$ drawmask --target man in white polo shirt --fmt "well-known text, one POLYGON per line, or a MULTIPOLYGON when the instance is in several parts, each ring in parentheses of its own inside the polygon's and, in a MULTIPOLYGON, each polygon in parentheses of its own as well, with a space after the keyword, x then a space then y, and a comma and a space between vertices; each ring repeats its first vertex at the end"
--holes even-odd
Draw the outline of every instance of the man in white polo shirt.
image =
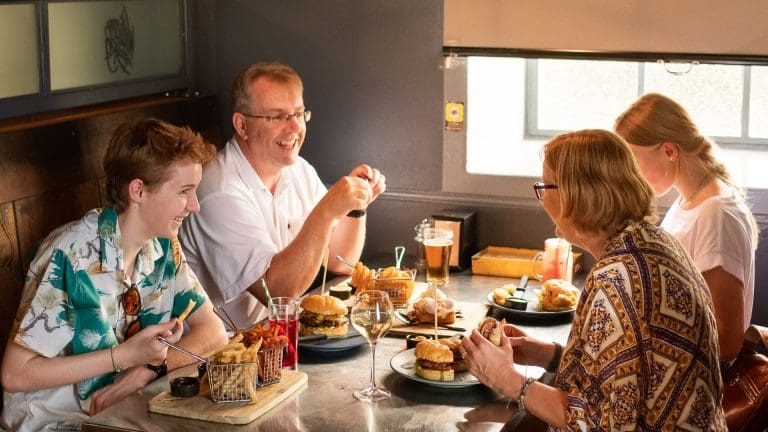
MULTIPOLYGON (((376 169, 361 163, 327 190, 311 165, 299 155, 311 114, 304 106, 302 80, 292 68, 278 63, 256 63, 245 70, 233 81, 232 92, 234 136, 212 162, 206 166, 198 192, 201 211, 186 219, 180 233, 185 255, 214 303, 223 307, 239 328, 247 328, 266 316, 266 297, 260 280, 264 278, 272 296, 298 297, 309 287, 321 267, 325 248, 330 247, 330 257, 341 255, 353 262, 358 261, 364 244, 366 218, 363 210, 385 190, 385 177, 376 169)), ((334 259, 328 261, 328 271, 338 274, 349 274, 351 270, 334 259)))

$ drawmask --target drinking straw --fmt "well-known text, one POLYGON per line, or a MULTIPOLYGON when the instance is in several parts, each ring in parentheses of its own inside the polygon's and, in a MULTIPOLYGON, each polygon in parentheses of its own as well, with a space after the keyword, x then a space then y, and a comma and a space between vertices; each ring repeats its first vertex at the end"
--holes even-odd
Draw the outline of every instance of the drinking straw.
POLYGON ((323 277, 322 282, 321 295, 325 294, 326 281, 327 275, 327 271, 330 249, 329 251, 329 247, 326 247, 324 251, 323 260, 323 277))
POLYGON ((395 267, 398 271, 401 267, 401 263, 404 256, 405 251, 405 247, 401 246, 396 246, 395 249, 395 267))
POLYGON ((274 316, 277 316, 277 311, 276 306, 273 302, 268 288, 264 278, 262 276, 261 280, 262 286, 265 292, 266 298, 267 296, 268 304, 271 305, 271 308, 274 316))

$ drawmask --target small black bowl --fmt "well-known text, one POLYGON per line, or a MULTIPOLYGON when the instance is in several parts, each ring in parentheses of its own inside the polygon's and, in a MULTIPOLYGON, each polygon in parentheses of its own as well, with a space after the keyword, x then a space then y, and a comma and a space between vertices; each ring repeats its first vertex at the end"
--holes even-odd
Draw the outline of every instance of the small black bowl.
POLYGON ((506 297, 504 305, 506 308, 523 311, 527 310, 528 301, 517 297, 506 297))
POLYGON ((421 335, 410 334, 406 335, 406 348, 408 349, 415 348, 418 343, 424 340, 431 339, 431 338, 421 335))
POLYGON ((200 382, 198 378, 194 377, 178 377, 170 381, 170 392, 172 396, 185 398, 188 397, 192 397, 198 394, 200 390, 200 382))

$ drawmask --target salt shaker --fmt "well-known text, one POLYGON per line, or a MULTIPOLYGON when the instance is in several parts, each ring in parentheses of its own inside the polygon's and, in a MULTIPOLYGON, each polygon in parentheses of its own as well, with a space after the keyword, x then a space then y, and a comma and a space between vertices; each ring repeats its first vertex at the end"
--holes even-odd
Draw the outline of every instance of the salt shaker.
POLYGON ((423 244, 423 230, 432 226, 429 221, 429 220, 425 218, 421 222, 420 224, 414 227, 416 234, 414 239, 417 245, 416 252, 416 259, 414 263, 414 268, 415 266, 417 270, 421 271, 425 270, 426 266, 426 262, 425 251, 423 244))

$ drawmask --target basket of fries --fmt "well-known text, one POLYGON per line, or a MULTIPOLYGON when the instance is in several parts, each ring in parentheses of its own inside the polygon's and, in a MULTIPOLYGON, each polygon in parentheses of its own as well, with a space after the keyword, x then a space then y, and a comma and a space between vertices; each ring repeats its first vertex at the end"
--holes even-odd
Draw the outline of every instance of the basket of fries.
POLYGON ((215 402, 241 402, 254 400, 256 388, 279 382, 281 378, 281 368, 283 351, 287 341, 286 336, 277 334, 280 330, 276 327, 272 328, 261 324, 243 333, 237 333, 228 344, 214 354, 208 361, 207 369, 211 399, 215 402))
POLYGON ((379 269, 375 272, 374 281, 375 289, 387 292, 394 307, 403 307, 407 305, 409 299, 413 292, 416 273, 416 269, 397 269, 394 267, 388 267, 379 269))

